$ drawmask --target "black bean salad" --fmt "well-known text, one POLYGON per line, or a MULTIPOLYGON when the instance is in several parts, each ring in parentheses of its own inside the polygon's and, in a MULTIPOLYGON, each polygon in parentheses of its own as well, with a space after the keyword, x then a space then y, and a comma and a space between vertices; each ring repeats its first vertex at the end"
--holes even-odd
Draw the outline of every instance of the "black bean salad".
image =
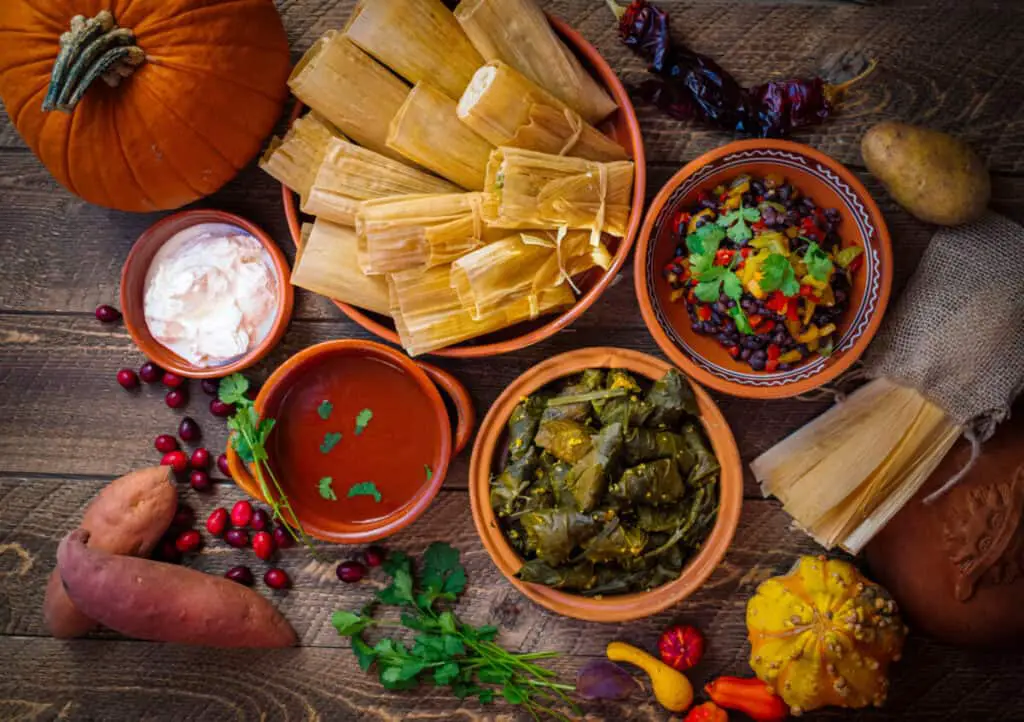
POLYGON ((834 349, 838 323, 849 306, 852 280, 863 263, 863 247, 851 242, 846 243, 838 236, 839 210, 819 207, 780 175, 770 174, 761 179, 742 174, 726 185, 699 192, 695 206, 676 215, 673 226, 679 240, 674 256, 662 270, 672 289, 671 300, 685 302, 693 330, 716 338, 729 354, 757 371, 786 371, 814 354, 829 355, 834 349))

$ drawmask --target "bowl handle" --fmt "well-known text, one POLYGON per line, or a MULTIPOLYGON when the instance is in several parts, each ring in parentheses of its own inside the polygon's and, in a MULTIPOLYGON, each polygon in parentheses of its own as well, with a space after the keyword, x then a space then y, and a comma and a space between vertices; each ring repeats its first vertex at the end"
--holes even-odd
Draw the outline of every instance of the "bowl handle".
POLYGON ((225 452, 232 481, 247 494, 259 501, 266 501, 263 496, 257 481, 250 473, 246 464, 244 464, 229 441, 225 452))
POLYGON ((449 395, 455 406, 457 417, 457 423, 452 458, 458 455, 467 445, 472 435, 475 426, 476 416, 472 400, 465 386, 452 375, 433 365, 423 362, 416 362, 432 379, 438 385, 449 395))

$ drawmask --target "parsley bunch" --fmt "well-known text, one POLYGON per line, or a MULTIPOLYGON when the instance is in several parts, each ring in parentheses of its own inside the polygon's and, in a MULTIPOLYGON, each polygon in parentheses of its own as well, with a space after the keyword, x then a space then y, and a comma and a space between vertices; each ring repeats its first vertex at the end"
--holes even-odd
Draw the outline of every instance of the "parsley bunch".
POLYGON ((520 705, 536 720, 544 713, 559 720, 569 720, 554 707, 565 704, 576 714, 580 712, 568 695, 575 687, 554 681, 555 672, 534 663, 558 655, 553 652, 512 654, 494 642, 498 629, 494 626, 473 627, 460 621, 450 609, 443 608, 443 604, 455 602, 467 584, 465 569, 460 565, 458 549, 436 541, 425 552, 419 574, 415 573, 411 559, 402 552, 392 552, 382 567, 391 577, 391 584, 378 592, 375 599, 359 612, 337 611, 332 615, 332 623, 340 635, 350 637, 353 651, 362 670, 367 672, 374 664, 383 687, 392 690, 413 689, 423 682, 449 687, 458 699, 476 697, 483 703, 491 703, 499 693, 511 704, 520 705), (413 630, 412 646, 387 636, 371 646, 364 638, 364 632, 372 628, 413 630), (378 604, 401 607, 400 624, 374 619, 373 613, 378 604))

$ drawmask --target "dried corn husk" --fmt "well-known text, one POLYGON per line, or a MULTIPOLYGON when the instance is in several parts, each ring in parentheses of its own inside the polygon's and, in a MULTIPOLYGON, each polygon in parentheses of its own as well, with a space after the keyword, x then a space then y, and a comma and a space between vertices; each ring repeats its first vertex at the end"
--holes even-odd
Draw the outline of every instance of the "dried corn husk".
POLYGON ((476 132, 494 145, 519 148, 557 155, 564 155, 599 161, 625 160, 628 156, 622 146, 596 129, 561 101, 501 61, 492 61, 478 69, 459 102, 457 112, 460 119, 476 132))
POLYGON ((267 150, 260 161, 260 167, 274 178, 300 195, 303 203, 305 203, 316 178, 318 170, 332 141, 342 139, 341 133, 314 111, 296 120, 283 138, 275 137, 271 140, 267 150))
POLYGON ((451 266, 451 282, 462 306, 469 311, 472 318, 477 321, 500 310, 505 304, 533 294, 538 275, 549 259, 555 255, 555 248, 543 245, 524 243, 520 234, 516 234, 482 247, 456 260, 451 266))
POLYGON ((410 82, 429 81, 453 99, 458 99, 470 81, 473 74, 484 62, 452 14, 440 0, 362 0, 355 9, 345 29, 346 37, 376 59, 410 82))
POLYGON ((612 99, 583 67, 576 57, 557 36, 535 0, 463 0, 455 9, 455 16, 478 51, 488 61, 501 60, 517 70, 531 80, 557 97, 591 123, 597 123, 612 113, 617 107, 612 99))
POLYGON ((322 162, 301 209, 305 212, 343 225, 354 226, 361 201, 413 194, 451 193, 458 190, 457 186, 437 177, 343 140, 333 140, 328 145, 322 162))
POLYGON ((387 146, 388 127, 400 109, 409 92, 409 87, 387 69, 357 47, 341 34, 331 31, 315 42, 295 67, 288 82, 294 95, 336 126, 343 133, 360 144, 379 153, 402 160, 402 156, 387 146))
POLYGON ((572 279, 596 267, 606 270, 611 266, 613 258, 603 242, 599 241, 596 245, 592 244, 590 234, 584 231, 568 231, 561 229, 557 233, 546 231, 536 231, 523 233, 524 242, 545 245, 556 250, 537 274, 534 287, 535 292, 567 283, 575 292, 580 293, 572 279))
POLYGON ((387 285, 382 277, 364 275, 356 262, 357 237, 354 230, 319 218, 312 227, 303 227, 303 241, 298 250, 291 276, 292 284, 319 294, 378 313, 390 315, 390 306, 387 285))
POLYGON ((587 229, 592 231, 592 242, 596 245, 602 232, 619 237, 625 236, 632 200, 634 165, 631 161, 602 163, 512 148, 499 148, 492 153, 488 164, 485 191, 484 216, 488 223, 503 228, 587 229))
POLYGON ((489 156, 494 147, 459 120, 456 114, 456 102, 429 84, 421 82, 416 85, 391 121, 386 143, 394 151, 468 190, 482 190, 489 156))

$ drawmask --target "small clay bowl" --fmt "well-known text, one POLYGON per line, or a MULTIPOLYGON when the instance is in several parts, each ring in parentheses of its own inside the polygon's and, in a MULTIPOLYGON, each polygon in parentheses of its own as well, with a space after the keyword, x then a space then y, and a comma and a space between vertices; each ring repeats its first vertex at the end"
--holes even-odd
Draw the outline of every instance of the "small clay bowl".
POLYGON ((533 367, 511 383, 493 405, 481 425, 470 463, 470 499, 474 522, 483 543, 495 564, 508 581, 531 600, 556 613, 586 621, 603 622, 625 622, 653 615, 677 604, 691 595, 704 583, 723 558, 738 526, 743 496, 743 472, 739 452, 733 435, 724 417, 710 396, 698 384, 691 384, 697 399, 703 426, 721 466, 719 510, 715 525, 697 555, 689 561, 678 579, 646 592, 592 598, 561 591, 543 585, 523 582, 515 576, 524 561, 507 541, 490 504, 490 478, 499 472, 505 448, 507 424, 513 410, 522 399, 554 381, 577 374, 589 368, 621 368, 654 382, 673 366, 655 357, 632 350, 599 347, 575 350, 551 358, 533 367))
POLYGON ((862 355, 878 329, 890 298, 893 270, 890 236, 882 213, 857 177, 837 161, 803 144, 776 140, 747 140, 730 143, 703 155, 685 166, 663 187, 652 204, 640 234, 634 266, 635 287, 643 318, 659 347, 677 365, 702 384, 724 393, 747 398, 781 398, 799 395, 836 379, 862 355), (715 338, 693 332, 685 301, 670 301, 672 289, 660 270, 672 259, 677 243, 672 222, 678 212, 694 207, 697 194, 744 174, 762 177, 770 173, 780 174, 804 195, 812 198, 818 207, 839 209, 841 216, 839 235, 846 241, 853 241, 865 248, 864 263, 855 276, 848 311, 838 324, 838 340, 834 353, 828 358, 814 355, 787 371, 758 372, 730 356, 715 338))
MULTIPOLYGON (((635 175, 631 209, 625 237, 621 239, 604 238, 614 256, 608 270, 595 269, 576 281, 581 293, 574 305, 560 314, 522 323, 492 334, 430 353, 437 356, 456 358, 481 358, 513 352, 540 342, 569 326, 594 304, 615 278, 628 256, 641 225, 646 189, 646 167, 644 146, 638 119, 627 91, 610 65, 586 39, 562 20, 549 15, 549 22, 562 39, 612 96, 619 109, 601 124, 601 129, 620 143, 635 163, 635 175)), ((400 345, 400 340, 390 319, 339 301, 333 301, 345 315, 368 331, 389 343, 400 345)), ((284 207, 293 241, 300 246, 302 222, 295 193, 283 185, 282 194, 284 207)), ((291 118, 292 122, 303 113, 305 106, 297 102, 291 118)))
MULTIPOLYGON (((437 426, 439 442, 432 452, 429 475, 411 498, 391 513, 365 522, 346 522, 317 511, 312 503, 304 504, 300 496, 290 495, 289 500, 305 531, 314 538, 334 543, 351 544, 365 543, 389 536, 404 528, 421 516, 437 494, 445 479, 450 461, 466 447, 472 435, 476 418, 472 401, 465 387, 452 375, 427 363, 411 360, 401 352, 385 345, 369 341, 346 339, 325 342, 303 349, 275 370, 263 385, 254 401, 255 409, 263 418, 276 418, 275 435, 290 420, 278 418, 277 412, 287 396, 302 385, 317 365, 343 361, 344 357, 361 357, 381 361, 408 376, 433 410, 432 421, 437 426), (453 434, 451 419, 438 387, 444 390, 452 401, 456 414, 456 427, 453 434)), ((257 481, 229 443, 226 451, 230 473, 236 484, 254 498, 264 500, 257 481)), ((342 445, 356 437, 349 425, 352 420, 339 418, 336 428, 343 433, 342 445)), ((288 479, 289 469, 274 468, 279 479, 288 479)), ((339 503, 345 503, 344 488, 336 489, 339 503)), ((321 429, 308 431, 311 437, 324 433, 321 429)), ((417 428, 409 428, 407 434, 417 434, 417 428)))
POLYGON ((145 231, 134 244, 123 266, 121 279, 120 300, 125 324, 131 337, 141 352, 162 369, 190 378, 218 378, 246 369, 264 358, 279 343, 285 332, 291 317, 294 304, 294 290, 290 283, 290 271, 287 259, 268 234, 252 223, 238 216, 222 211, 201 209, 181 212, 164 218, 145 231), (152 260, 161 247, 177 233, 187 228, 204 223, 220 223, 232 225, 242 229, 258 240, 271 258, 278 283, 280 302, 269 333, 263 341, 241 357, 227 364, 208 367, 195 366, 154 339, 145 321, 143 302, 146 276, 152 260))

